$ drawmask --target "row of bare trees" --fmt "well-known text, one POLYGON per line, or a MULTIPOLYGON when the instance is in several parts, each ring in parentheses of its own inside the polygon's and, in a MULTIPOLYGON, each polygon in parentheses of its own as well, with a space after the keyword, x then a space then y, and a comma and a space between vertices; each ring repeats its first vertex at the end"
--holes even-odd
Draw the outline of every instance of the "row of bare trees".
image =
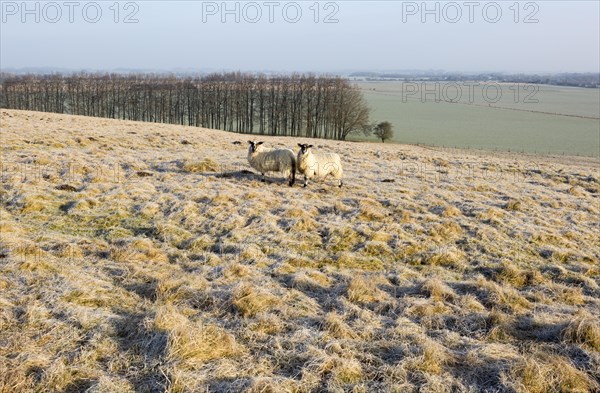
POLYGON ((236 132, 288 136, 300 136, 343 140, 352 133, 369 132, 369 109, 360 91, 347 80, 339 77, 304 75, 271 76, 240 73, 222 73, 196 77, 184 77, 150 74, 95 74, 82 73, 67 75, 12 75, 4 74, 0 76, 0 106, 4 108, 52 112, 99 117, 187 125, 219 129, 236 132))

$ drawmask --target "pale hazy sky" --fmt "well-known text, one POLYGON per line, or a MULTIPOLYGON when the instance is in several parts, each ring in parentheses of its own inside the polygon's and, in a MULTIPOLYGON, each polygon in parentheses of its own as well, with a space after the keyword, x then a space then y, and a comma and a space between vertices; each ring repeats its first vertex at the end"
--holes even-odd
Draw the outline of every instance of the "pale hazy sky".
POLYGON ((170 70, 181 69, 305 71, 328 72, 363 70, 417 70, 533 72, 600 72, 600 1, 552 1, 518 2, 515 8, 514 1, 426 2, 431 14, 423 13, 422 2, 364 1, 285 1, 227 2, 225 6, 233 12, 224 15, 223 2, 179 1, 84 1, 28 2, 24 11, 21 1, 1 0, 0 65, 3 69, 19 67, 50 67, 103 70, 124 68, 170 70), (132 12, 135 23, 124 23, 124 18, 132 12), (329 14, 331 23, 323 23, 329 14))

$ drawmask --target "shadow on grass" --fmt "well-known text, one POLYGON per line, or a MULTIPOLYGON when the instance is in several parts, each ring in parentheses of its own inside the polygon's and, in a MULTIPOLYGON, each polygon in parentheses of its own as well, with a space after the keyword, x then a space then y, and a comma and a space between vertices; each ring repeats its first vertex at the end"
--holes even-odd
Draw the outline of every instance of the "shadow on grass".
POLYGON ((122 310, 117 312, 118 316, 112 322, 115 332, 115 337, 121 353, 124 353, 127 359, 131 359, 127 373, 135 376, 128 379, 138 392, 164 392, 168 386, 168 381, 160 369, 165 360, 168 337, 167 332, 152 329, 143 322, 149 315, 142 313, 134 313, 122 310))

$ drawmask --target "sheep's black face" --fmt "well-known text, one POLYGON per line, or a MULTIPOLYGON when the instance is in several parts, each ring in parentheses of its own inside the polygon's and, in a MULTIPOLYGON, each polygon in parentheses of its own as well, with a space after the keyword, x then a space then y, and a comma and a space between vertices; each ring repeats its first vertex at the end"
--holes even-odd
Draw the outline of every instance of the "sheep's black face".
POLYGON ((309 149, 313 147, 313 145, 303 144, 298 143, 298 145, 300 148, 300 152, 301 154, 305 154, 308 153, 309 149))
POLYGON ((263 142, 248 141, 249 145, 249 152, 252 153, 256 151, 258 147, 259 146, 263 144, 263 142))

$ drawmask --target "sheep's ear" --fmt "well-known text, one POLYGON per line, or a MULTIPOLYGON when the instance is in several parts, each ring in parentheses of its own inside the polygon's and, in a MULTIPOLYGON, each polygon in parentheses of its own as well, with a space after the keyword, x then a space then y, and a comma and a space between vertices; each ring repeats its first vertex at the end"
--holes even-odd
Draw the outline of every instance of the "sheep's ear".
POLYGON ((262 142, 257 142, 256 145, 261 145, 265 142, 260 141, 262 142))
POLYGON ((309 145, 306 147, 311 148, 313 147, 313 145, 309 145))
POLYGON ((302 148, 303 146, 303 144, 299 143, 297 145, 302 148))
POLYGON ((255 143, 254 142, 249 140, 248 139, 248 143, 251 145, 255 143))

